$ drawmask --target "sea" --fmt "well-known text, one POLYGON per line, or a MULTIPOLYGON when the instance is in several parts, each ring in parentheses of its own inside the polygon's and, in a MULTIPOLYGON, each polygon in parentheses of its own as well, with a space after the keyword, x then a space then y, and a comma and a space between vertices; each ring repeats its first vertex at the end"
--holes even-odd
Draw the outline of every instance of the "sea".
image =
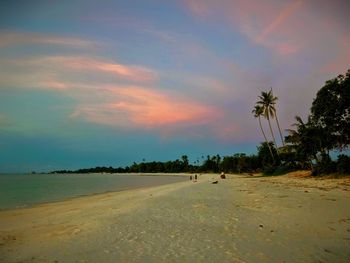
POLYGON ((120 174, 0 174, 0 210, 12 209, 26 207, 44 203, 59 201, 76 197, 118 191, 155 186, 185 181, 186 177, 182 176, 154 175, 120 174))

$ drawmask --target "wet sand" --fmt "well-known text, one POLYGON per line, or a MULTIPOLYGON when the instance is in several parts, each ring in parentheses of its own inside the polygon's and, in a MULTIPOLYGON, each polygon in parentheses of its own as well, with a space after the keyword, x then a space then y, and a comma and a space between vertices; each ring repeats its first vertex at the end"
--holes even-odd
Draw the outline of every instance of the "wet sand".
POLYGON ((310 178, 296 178, 296 173, 287 176, 273 177, 261 177, 229 175, 226 180, 219 180, 217 175, 201 175, 196 183, 190 181, 148 188, 85 197, 23 209, 4 211, 0 212, 0 262, 326 262, 350 262, 350 179, 335 179, 317 180, 310 178), (218 179, 218 184, 210 183, 218 179))

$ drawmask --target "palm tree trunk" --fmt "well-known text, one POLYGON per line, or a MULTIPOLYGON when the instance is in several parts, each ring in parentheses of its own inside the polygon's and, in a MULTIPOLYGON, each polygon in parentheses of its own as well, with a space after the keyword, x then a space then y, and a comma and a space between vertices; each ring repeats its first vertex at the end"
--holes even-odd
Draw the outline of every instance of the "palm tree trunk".
POLYGON ((275 162, 275 161, 273 153, 269 143, 266 136, 261 123, 261 120, 260 115, 258 118, 261 131, 265 140, 265 142, 266 142, 270 152, 273 162, 274 164, 275 162))
POLYGON ((281 131, 278 119, 276 111, 275 112, 276 122, 279 130, 280 138, 281 136, 282 145, 285 146, 285 145, 281 131))
POLYGON ((267 118, 270 130, 272 137, 276 148, 277 150, 277 146, 274 134, 272 129, 270 119, 268 115, 267 118))

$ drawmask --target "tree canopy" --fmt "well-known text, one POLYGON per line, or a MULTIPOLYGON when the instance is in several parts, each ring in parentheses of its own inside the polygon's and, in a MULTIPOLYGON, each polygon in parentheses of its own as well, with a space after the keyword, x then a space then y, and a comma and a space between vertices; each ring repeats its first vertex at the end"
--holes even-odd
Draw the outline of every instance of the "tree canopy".
POLYGON ((315 99, 312 104, 311 111, 311 117, 315 125, 319 125, 330 139, 327 146, 328 149, 333 149, 337 148, 341 149, 348 148, 350 144, 350 70, 348 70, 345 76, 341 75, 333 79, 327 81, 323 87, 318 91, 315 99))

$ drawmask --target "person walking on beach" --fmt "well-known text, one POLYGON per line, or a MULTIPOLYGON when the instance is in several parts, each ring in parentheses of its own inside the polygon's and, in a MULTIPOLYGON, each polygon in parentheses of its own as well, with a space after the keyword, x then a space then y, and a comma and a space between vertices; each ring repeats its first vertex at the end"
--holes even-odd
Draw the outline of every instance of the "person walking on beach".
POLYGON ((197 180, 197 174, 195 174, 194 179, 196 183, 197 180))

